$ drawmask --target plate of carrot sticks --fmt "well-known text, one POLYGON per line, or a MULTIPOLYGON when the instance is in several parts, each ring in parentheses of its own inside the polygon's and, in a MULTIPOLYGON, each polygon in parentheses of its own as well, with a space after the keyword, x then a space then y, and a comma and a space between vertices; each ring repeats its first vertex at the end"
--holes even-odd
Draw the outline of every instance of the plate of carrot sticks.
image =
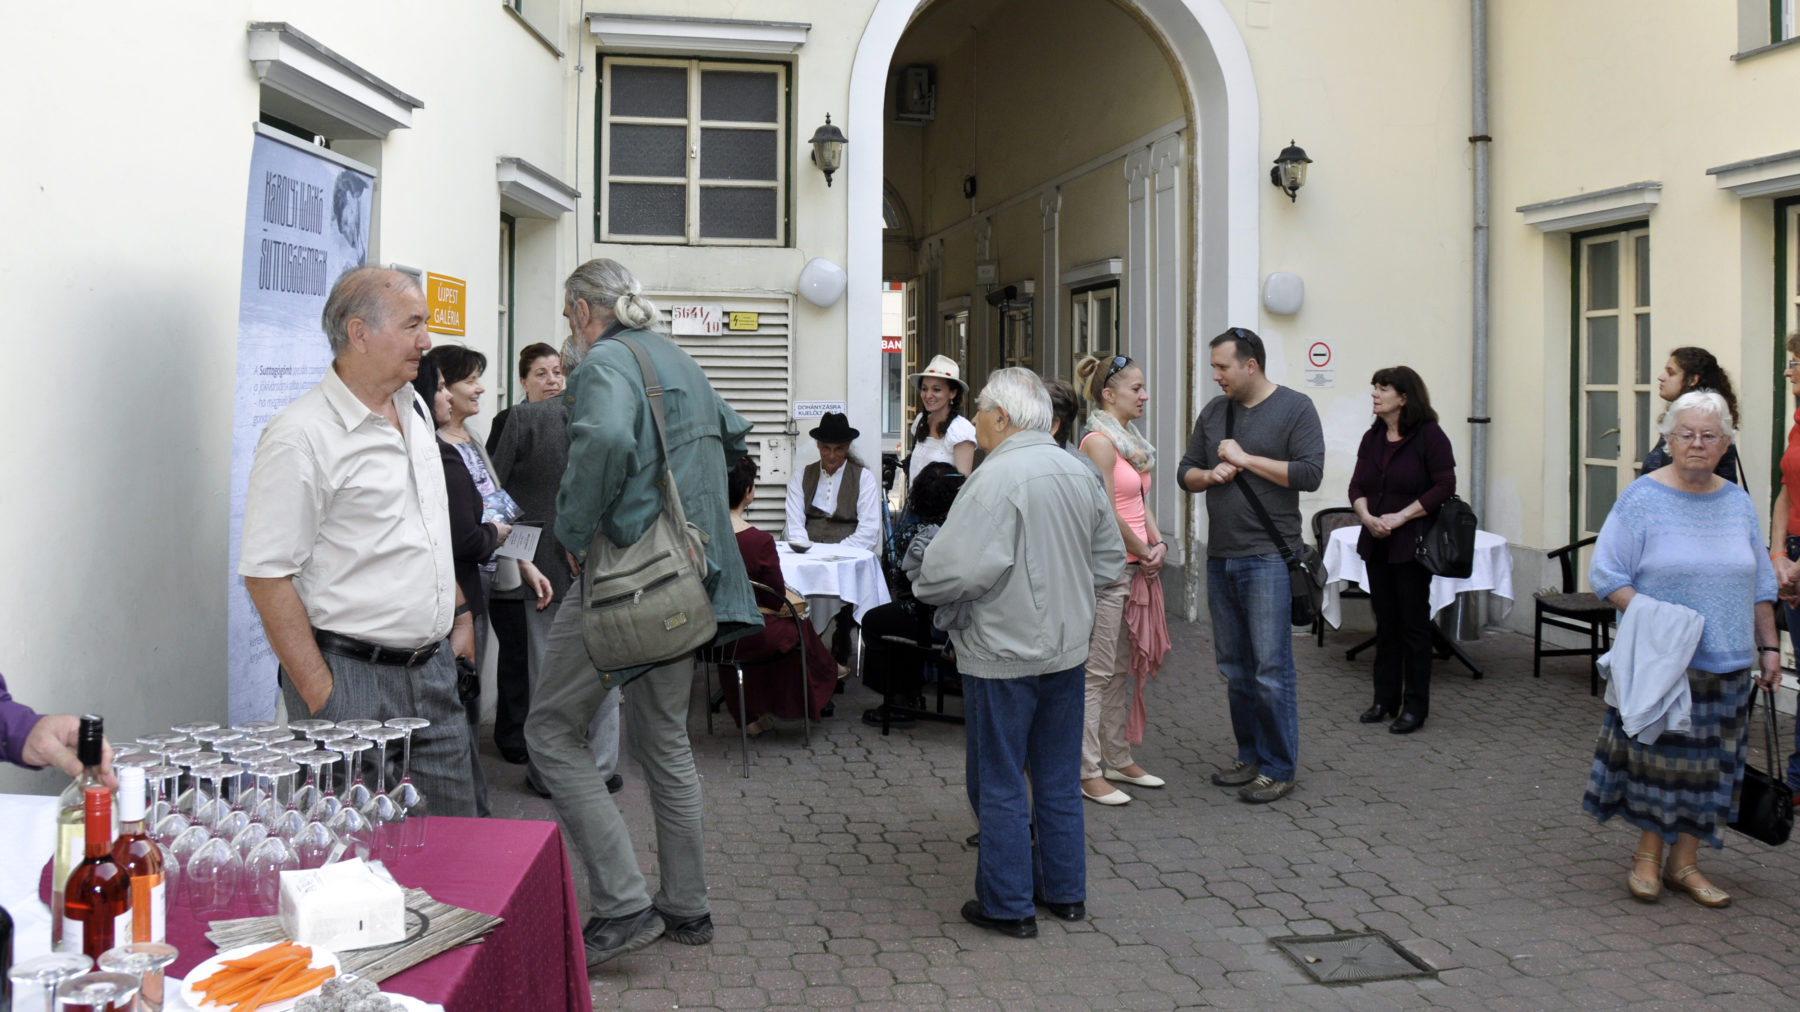
POLYGON ((331 952, 287 942, 270 945, 247 945, 222 952, 193 968, 182 987, 181 997, 194 1008, 204 1010, 219 1009, 234 1012, 284 1012, 294 1007, 301 998, 318 992, 325 981, 338 974, 339 962, 331 952))

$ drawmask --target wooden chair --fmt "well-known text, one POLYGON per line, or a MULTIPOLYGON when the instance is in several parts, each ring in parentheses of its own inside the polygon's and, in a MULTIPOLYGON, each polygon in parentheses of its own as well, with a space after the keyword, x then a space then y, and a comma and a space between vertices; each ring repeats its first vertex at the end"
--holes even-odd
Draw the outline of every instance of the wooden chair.
POLYGON ((1561 570, 1562 592, 1535 592, 1534 655, 1534 678, 1541 677, 1541 660, 1546 657, 1587 656, 1590 661, 1590 695, 1598 695, 1598 676, 1597 659, 1610 649, 1610 633, 1617 612, 1612 605, 1590 592, 1577 592, 1576 561, 1580 549, 1593 544, 1597 538, 1587 537, 1549 552, 1548 557, 1558 560, 1561 570), (1545 649, 1543 642, 1543 628, 1547 626, 1588 635, 1589 641, 1587 647, 1568 649, 1545 649))
MULTIPOLYGON (((1360 523, 1353 509, 1348 507, 1333 507, 1316 511, 1311 520, 1315 549, 1322 559, 1329 538, 1337 530, 1344 527, 1356 526, 1360 523)), ((1340 590, 1339 599, 1361 598, 1366 600, 1369 595, 1364 591, 1347 582, 1340 590)), ((1313 627, 1317 645, 1322 649, 1326 623, 1322 615, 1315 616, 1313 627)), ((1368 644, 1364 644, 1352 649, 1351 658, 1368 644)))
MULTIPOLYGON (((769 656, 740 656, 739 646, 745 641, 741 639, 724 644, 708 646, 698 651, 698 660, 711 666, 717 678, 717 690, 708 685, 707 728, 710 735, 713 730, 713 717, 724 700, 723 671, 727 668, 734 670, 739 702, 740 734, 743 766, 742 775, 747 779, 749 771, 747 722, 751 717, 746 711, 743 668, 746 663, 762 663, 783 658, 788 654, 769 656)), ((812 703, 811 686, 807 670, 804 625, 806 618, 806 602, 784 597, 781 608, 771 611, 758 604, 766 623, 792 621, 796 624, 799 677, 802 705, 803 742, 810 748, 810 711, 812 703)), ((753 591, 767 599, 779 597, 772 588, 755 581, 750 581, 753 591)))

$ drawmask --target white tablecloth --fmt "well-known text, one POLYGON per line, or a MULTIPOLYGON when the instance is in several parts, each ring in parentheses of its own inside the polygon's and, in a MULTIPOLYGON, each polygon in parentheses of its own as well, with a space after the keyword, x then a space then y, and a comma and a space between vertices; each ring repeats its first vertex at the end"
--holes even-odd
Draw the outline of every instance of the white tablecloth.
MULTIPOLYGON (((1500 620, 1510 613, 1513 594, 1511 559, 1505 539, 1497 534, 1477 530, 1474 565, 1470 576, 1464 579, 1432 578, 1429 595, 1431 615, 1435 615, 1455 600, 1458 593, 1484 590, 1504 601, 1490 616, 1500 620)), ((1328 538, 1322 558, 1327 580, 1321 611, 1326 621, 1335 628, 1341 625, 1341 591, 1346 583, 1353 583, 1366 592, 1368 588, 1366 565, 1355 549, 1362 527, 1355 525, 1336 529, 1328 538)))
POLYGON ((890 602, 890 596, 877 559, 871 551, 840 544, 816 544, 806 553, 791 552, 785 542, 777 542, 778 554, 784 580, 788 587, 808 598, 828 599, 817 604, 809 604, 809 611, 817 627, 828 621, 841 606, 829 603, 833 599, 854 605, 854 617, 859 624, 869 609, 890 602))
MULTIPOLYGON (((39 899, 38 889, 43 866, 54 850, 57 798, 52 796, 0 794, 0 839, 7 841, 0 849, 0 906, 4 906, 14 921, 14 961, 19 962, 50 952, 50 919, 48 906, 39 899)), ((57 781, 58 786, 68 783, 66 777, 53 771, 44 771, 39 776, 57 781)))

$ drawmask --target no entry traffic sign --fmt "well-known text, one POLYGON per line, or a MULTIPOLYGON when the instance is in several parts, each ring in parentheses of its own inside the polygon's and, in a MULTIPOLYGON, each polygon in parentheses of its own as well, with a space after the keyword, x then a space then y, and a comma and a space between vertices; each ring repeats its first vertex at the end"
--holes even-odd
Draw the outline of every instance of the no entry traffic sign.
POLYGON ((1329 365, 1332 359, 1332 352, 1328 343, 1321 341, 1315 341, 1308 347, 1308 363, 1312 368, 1321 369, 1329 365))

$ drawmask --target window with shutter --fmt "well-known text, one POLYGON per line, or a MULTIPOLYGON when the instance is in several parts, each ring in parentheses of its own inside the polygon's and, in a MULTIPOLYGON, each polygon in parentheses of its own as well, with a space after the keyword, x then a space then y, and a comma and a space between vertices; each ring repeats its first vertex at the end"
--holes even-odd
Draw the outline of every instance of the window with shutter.
POLYGON ((599 108, 601 113, 597 230, 601 241, 736 245, 782 245, 786 239, 787 69, 784 65, 613 57, 604 59, 599 108))

